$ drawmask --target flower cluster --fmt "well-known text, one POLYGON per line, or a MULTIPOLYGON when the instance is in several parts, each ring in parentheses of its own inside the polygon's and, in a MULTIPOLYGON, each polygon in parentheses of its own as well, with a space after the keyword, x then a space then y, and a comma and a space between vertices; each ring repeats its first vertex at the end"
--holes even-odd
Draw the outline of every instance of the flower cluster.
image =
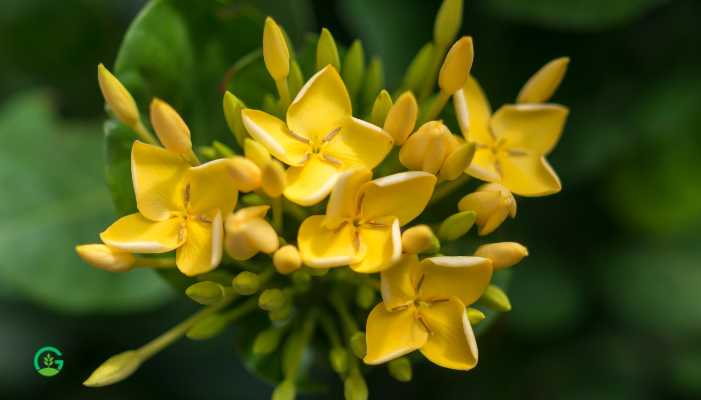
POLYGON ((477 365, 478 353, 473 327, 488 315, 512 308, 504 291, 492 282, 493 275, 518 263, 528 253, 525 247, 515 242, 485 243, 468 253, 472 241, 464 237, 475 223, 480 237, 496 230, 508 217, 516 217, 516 196, 542 196, 558 192, 562 185, 545 158, 558 141, 568 113, 565 107, 547 102, 563 78, 568 60, 562 57, 547 64, 526 83, 515 101, 492 112, 484 93, 470 72, 474 55, 471 37, 455 38, 459 30, 462 1, 445 0, 437 16, 434 40, 418 53, 395 96, 382 88, 381 64, 375 59, 367 69, 361 44, 356 41, 341 58, 332 34, 324 28, 317 42, 315 71, 302 71, 282 28, 270 17, 264 22, 262 58, 277 89, 277 100, 250 107, 229 91, 223 97, 224 116, 233 134, 232 148, 219 142, 194 150, 188 125, 168 103, 155 97, 150 104, 150 127, 143 123, 138 107, 127 89, 101 64, 98 68, 99 85, 114 118, 138 135, 131 148, 131 176, 138 212, 120 218, 99 235, 102 243, 77 246, 77 252, 90 265, 116 273, 136 268, 175 268, 192 280, 184 292, 205 309, 141 348, 110 357, 84 384, 99 387, 124 379, 156 352, 183 335, 195 340, 209 339, 237 320, 244 326, 258 311, 268 313, 268 327, 257 332, 250 351, 257 358, 274 355, 282 345, 285 360, 273 398, 292 399, 299 383, 303 354, 313 348, 327 349, 330 367, 345 381, 346 398, 367 398, 360 360, 369 365, 387 363, 394 378, 409 381, 415 349, 437 366, 468 371, 477 365), (466 194, 470 176, 485 182, 466 194), (455 195, 465 194, 455 205, 455 195), (452 98, 453 110, 445 108, 452 98))

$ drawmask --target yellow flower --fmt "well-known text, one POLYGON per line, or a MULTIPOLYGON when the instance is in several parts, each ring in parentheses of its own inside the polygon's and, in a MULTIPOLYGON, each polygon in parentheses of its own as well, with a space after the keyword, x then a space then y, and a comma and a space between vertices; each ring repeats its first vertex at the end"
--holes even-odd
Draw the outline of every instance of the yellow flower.
POLYGON ((237 260, 247 260, 254 256, 259 252, 271 253, 278 249, 279 243, 277 234, 273 228, 264 218, 270 206, 253 206, 240 209, 233 214, 227 216, 225 223, 226 237, 225 245, 228 253, 231 257, 237 260))
POLYGON ((568 112, 566 107, 554 104, 528 104, 504 105, 492 115, 489 103, 476 80, 470 77, 464 87, 454 95, 454 99, 457 118, 466 140, 476 143, 476 152, 470 165, 465 172, 484 181, 501 183, 514 193, 523 196, 544 196, 561 191, 560 180, 545 158, 552 150, 559 140, 568 112))
POLYGON ((436 180, 435 176, 424 172, 414 171, 395 174, 370 181, 371 172, 365 169, 354 169, 340 176, 327 204, 326 215, 315 215, 306 219, 299 228, 298 242, 302 259, 309 267, 324 268, 348 265, 358 273, 373 273, 388 268, 399 259, 402 250, 400 228, 418 216, 425 208, 432 194, 436 180))
POLYGON ((330 193, 340 173, 356 166, 372 169, 382 161, 392 147, 392 138, 380 128, 352 116, 351 103, 348 93, 337 71, 328 65, 311 78, 301 90, 288 109, 285 122, 265 112, 249 109, 242 110, 243 123, 251 136, 266 147, 272 155, 291 167, 286 170, 286 187, 283 194, 290 200, 301 205, 312 205, 320 202, 330 193))
POLYGON ((472 369, 477 363, 478 353, 475 337, 465 308, 480 298, 488 286, 492 275, 492 264, 490 260, 480 257, 432 257, 419 261, 416 255, 410 254, 402 257, 401 261, 381 274, 381 289, 383 301, 374 307, 368 318, 366 328, 367 354, 364 360, 367 364, 381 364, 419 349, 431 362, 447 368, 462 370, 472 369))
POLYGON ((516 215, 517 209, 517 205, 514 197, 508 189, 501 185, 496 183, 488 183, 480 186, 476 191, 465 196, 459 201, 458 205, 459 211, 474 211, 476 214, 476 223, 479 228, 479 235, 484 236, 496 230, 505 220, 509 216, 513 219, 516 215))
POLYGON ((410 170, 422 170, 437 175, 444 180, 453 180, 460 176, 465 168, 469 165, 474 153, 473 146, 463 142, 457 136, 453 135, 441 121, 429 121, 421 126, 402 146, 399 153, 399 161, 410 170))
POLYGON ((132 177, 139 212, 122 217, 100 234, 103 242, 112 247, 133 253, 163 253, 176 250, 176 264, 180 271, 189 276, 200 274, 213 269, 219 264, 221 258, 223 231, 222 215, 229 214, 237 202, 237 191, 230 173, 230 160, 216 160, 193 168, 178 155, 165 149, 135 141, 131 153, 132 177))

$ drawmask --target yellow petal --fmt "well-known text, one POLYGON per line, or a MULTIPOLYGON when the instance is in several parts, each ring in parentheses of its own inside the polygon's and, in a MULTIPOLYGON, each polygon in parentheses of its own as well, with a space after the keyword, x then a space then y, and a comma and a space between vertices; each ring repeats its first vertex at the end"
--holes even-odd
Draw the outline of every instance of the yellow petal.
POLYGON ((279 240, 276 232, 269 222, 261 218, 255 218, 246 222, 241 228, 249 243, 259 251, 269 254, 274 252, 279 246, 279 240))
POLYGON ((421 300, 428 301, 445 300, 453 296, 459 299, 466 306, 475 302, 483 293, 489 284, 492 274, 492 264, 490 260, 482 257, 462 256, 455 257, 441 256, 422 259, 423 277, 418 296, 421 300))
POLYGON ((416 289, 421 271, 421 267, 418 258, 416 254, 405 254, 401 258, 394 266, 381 272, 381 290, 383 302, 389 311, 390 310, 413 303, 416 297, 416 289))
POLYGON ((526 83, 521 90, 517 98, 517 103, 542 103, 548 101, 552 96, 560 84, 566 72, 570 60, 569 57, 562 57, 551 61, 538 70, 526 83))
POLYGON ((272 155, 288 165, 301 165, 306 158, 308 153, 311 149, 309 143, 310 138, 299 132, 291 133, 283 121, 274 116, 258 110, 246 109, 241 111, 243 124, 250 135, 258 142, 264 146, 272 155))
POLYGON ((307 206, 319 203, 330 193, 334 186, 340 171, 331 163, 322 160, 317 157, 312 157, 302 166, 294 166, 289 168, 286 172, 286 179, 287 185, 284 192, 285 197, 291 201, 300 205, 307 206))
POLYGON ((255 256, 259 251, 257 247, 250 243, 244 231, 240 229, 232 230, 227 229, 225 241, 225 247, 228 255, 234 259, 240 261, 247 260, 255 256))
POLYGON ((330 229, 335 229, 345 220, 354 218, 358 212, 358 199, 360 187, 371 179, 373 173, 369 170, 364 168, 355 168, 339 175, 326 207, 326 216, 324 222, 324 226, 330 229))
POLYGON ((466 140, 483 144, 491 144, 494 140, 489 130, 489 123, 491 116, 491 109, 488 101, 482 89, 479 84, 474 78, 470 76, 462 89, 455 93, 453 97, 456 114, 462 133, 466 140))
POLYGON ((476 366, 478 359, 478 350, 473 330, 469 322, 464 305, 457 298, 452 298, 448 301, 433 303, 426 307, 421 307, 419 313, 430 331, 429 337, 425 345, 421 347, 421 353, 434 363, 443 367, 458 370, 470 370, 476 366))
POLYGON ((286 173, 284 168, 280 162, 271 159, 262 169, 261 174, 261 186, 263 190, 269 197, 274 198, 280 197, 284 190, 286 183, 286 173))
POLYGON ((210 223, 190 218, 187 222, 187 239, 183 245, 176 250, 176 264, 179 270, 184 274, 188 276, 193 276, 207 272, 217 267, 221 260, 223 243, 223 225, 221 216, 221 212, 217 211, 210 223))
POLYGON ((259 206, 252 206, 239 209, 234 214, 227 217, 225 222, 228 230, 228 226, 237 227, 246 222, 254 218, 264 218, 271 206, 265 205, 261 205, 259 206))
POLYGON ((171 251, 180 246, 184 241, 186 236, 182 230, 183 226, 183 219, 179 217, 175 217, 162 221, 155 222, 148 219, 139 213, 135 213, 122 217, 100 234, 101 240, 106 244, 112 247, 126 251, 137 253, 162 253, 171 251))
POLYGON ((367 353, 363 361, 371 365, 383 363, 399 357, 421 348, 427 342, 428 334, 425 329, 415 317, 416 309, 412 306, 400 311, 388 311, 382 302, 375 306, 368 316, 366 327, 367 353))
POLYGON ((439 73, 438 83, 442 92, 446 94, 451 95, 459 90, 467 81, 472 65, 474 57, 473 41, 471 37, 464 36, 453 44, 446 56, 439 73))
POLYGON ((371 220, 388 216, 394 216, 398 218, 401 227, 421 214, 433 194, 436 179, 434 175, 419 171, 409 171, 379 178, 365 184, 362 189, 362 199, 361 209, 362 217, 366 220, 371 220))
POLYGON ((391 135, 396 145, 402 145, 406 140, 414 128, 418 114, 418 104, 413 94, 409 91, 401 94, 389 111, 384 124, 384 130, 391 135))
POLYGON ((261 169, 265 167, 271 159, 270 154, 266 147, 254 140, 247 137, 244 141, 244 151, 245 157, 254 162, 261 169))
POLYGON ((321 139, 340 126, 345 118, 351 115, 351 103, 349 95, 341 78, 335 68, 331 66, 326 66, 317 73, 306 83, 288 109, 287 114, 287 123, 289 128, 297 134, 313 139, 321 139))
POLYGON ((489 234, 496 230, 505 220, 509 213, 508 209, 504 207, 501 207, 496 209, 484 219, 484 222, 478 224, 479 228, 478 232, 479 236, 484 236, 489 234))
POLYGON ((355 234, 355 230, 351 225, 346 224, 339 228, 332 230, 323 227, 324 216, 320 215, 316 215, 306 218, 300 227, 298 235, 298 244, 303 263, 311 267, 324 268, 342 266, 357 262, 363 255, 356 247, 357 240, 355 234))
POLYGON ((521 150, 537 155, 547 155, 557 143, 561 135, 569 110, 563 106, 551 104, 520 104, 518 105, 506 105, 500 108, 494 115, 491 121, 492 130, 497 137, 506 139, 505 145, 508 149, 521 150))
POLYGON ((471 162, 465 170, 466 173, 478 179, 490 182, 499 181, 501 178, 500 174, 496 167, 496 158, 494 154, 490 149, 477 147, 471 162))
POLYGON ((234 208, 237 202, 238 192, 231 177, 228 165, 231 160, 223 159, 218 159, 190 169, 187 182, 190 186, 189 191, 189 211, 194 214, 206 213, 219 209, 223 215, 228 215, 234 208))
POLYGON ((361 225, 358 230, 361 248, 365 250, 362 260, 349 266, 358 273, 376 273, 388 268, 398 261, 401 255, 401 236, 398 219, 391 217, 375 220, 376 226, 365 225, 361 225))
POLYGON ((132 178, 138 209, 146 218, 156 221, 168 220, 174 211, 182 211, 184 206, 184 180, 190 165, 178 155, 163 148, 136 141, 132 145, 131 160, 131 166, 132 178))
POLYGON ((355 166, 360 166, 371 169, 378 165, 385 157, 391 149, 393 144, 393 140, 390 135, 380 128, 365 121, 355 118, 349 117, 343 119, 340 131, 322 148, 322 155, 327 154, 333 160, 337 160, 341 162, 341 168, 344 169, 355 166))
POLYGON ((530 197, 544 196, 556 193, 561 190, 561 184, 557 175, 544 157, 525 155, 520 156, 500 157, 500 164, 503 176, 502 180, 502 184, 514 193, 518 195, 530 197))

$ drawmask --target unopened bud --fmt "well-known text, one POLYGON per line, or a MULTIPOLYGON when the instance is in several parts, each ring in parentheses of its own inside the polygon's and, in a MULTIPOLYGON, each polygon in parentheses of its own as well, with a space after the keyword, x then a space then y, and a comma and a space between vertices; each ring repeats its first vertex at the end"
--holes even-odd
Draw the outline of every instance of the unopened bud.
POLYGON ((460 142, 448 129, 441 121, 429 121, 421 126, 402 146, 399 153, 399 160, 406 167, 411 170, 422 170, 433 174, 437 174, 443 165, 447 157, 459 146, 460 142))
POLYGON ((467 81, 473 63, 474 55, 473 43, 471 37, 465 36, 460 39, 451 47, 446 56, 443 64, 440 70, 438 83, 442 92, 446 94, 451 95, 463 87, 467 81))
POLYGON ((351 336, 350 341, 350 346, 353 353, 357 358, 362 359, 364 358, 367 352, 366 335, 363 331, 359 331, 351 336))
POLYGON ((189 153, 192 147, 190 131, 187 125, 178 113, 171 106, 161 99, 155 98, 151 101, 150 108, 150 117, 151 123, 162 145, 167 149, 176 153, 181 154, 189 153))
POLYGON ((444 0, 436 16, 434 27, 434 40, 439 47, 445 48, 457 35, 461 25, 463 9, 463 0, 444 0))
POLYGON ((450 216, 444 220, 441 224, 437 235, 443 240, 455 240, 466 234, 472 227, 476 219, 476 213, 472 211, 461 211, 450 216))
POLYGON ((196 302, 203 305, 209 305, 218 302, 225 295, 225 289, 221 284, 210 281, 201 281, 203 282, 198 282, 191 285, 185 291, 186 295, 196 302))
POLYGON ((248 159, 240 156, 236 156, 228 159, 229 165, 229 172, 235 182, 239 190, 246 192, 256 189, 260 186, 261 178, 261 171, 255 163, 248 159))
POLYGON ((287 275, 292 273, 300 269, 302 264, 301 258, 298 249, 293 245, 286 245, 279 248, 273 255, 273 263, 276 269, 280 274, 287 275))
POLYGON ((414 95, 410 92, 404 92, 392 106, 388 112, 384 122, 384 130, 392 136, 396 145, 402 145, 406 140, 413 130, 415 126, 418 113, 418 105, 414 95))
POLYGON ((259 290, 260 286, 260 279, 258 275, 252 272, 248 271, 244 271, 235 276, 232 282, 232 286, 235 292, 241 295, 251 295, 255 293, 259 290))
POLYGON ((366 383, 363 377, 357 368, 354 368, 350 373, 344 382, 344 394, 345 400, 367 400, 368 396, 368 391, 366 383))
POLYGON ((422 47, 416 55, 410 64, 403 80, 403 85, 407 90, 416 91, 420 88, 426 77, 430 72, 432 61, 434 57, 434 51, 435 47, 433 43, 429 42, 422 47))
POLYGON ((475 143, 462 143, 456 150, 449 154, 441 168, 439 176, 443 179, 449 181, 454 180, 461 176, 470 164, 475 153, 475 143))
POLYGON ((199 321, 190 328, 186 333, 186 337, 192 340, 207 340, 221 333, 226 327, 229 321, 224 316, 217 314, 212 314, 199 321))
POLYGON ((480 300, 484 305, 492 309, 497 311, 506 312, 510 311, 512 307, 509 299, 505 292, 500 288, 494 285, 489 285, 483 294, 480 300))
POLYGON ((242 146, 247 135, 246 130, 242 122, 241 111, 246 108, 245 104, 232 93, 228 91, 223 95, 223 109, 226 122, 230 130, 234 136, 238 144, 242 146))
POLYGON ((277 349, 279 345, 282 334, 282 330, 275 328, 270 328, 260 332, 256 337, 253 344, 252 350, 254 355, 266 355, 271 353, 277 349))
POLYGON ((294 400, 296 397, 296 388, 294 382, 290 380, 286 380, 279 384, 274 390, 272 395, 271 400, 294 400))
POLYGON ((329 361, 332 368, 336 373, 340 374, 344 374, 347 372, 349 364, 349 354, 347 350, 342 347, 335 347, 330 350, 329 356, 329 361))
POLYGON ((384 72, 383 65, 380 59, 373 56, 368 67, 365 79, 365 84, 363 88, 363 104, 366 110, 371 108, 375 99, 384 86, 384 72))
POLYGON ((223 143, 216 140, 212 142, 212 146, 215 150, 219 156, 219 158, 227 158, 235 156, 236 153, 230 147, 223 143))
POLYGON ((226 218, 225 225, 226 236, 225 241, 225 247, 228 254, 233 258, 237 260, 247 260, 254 256, 259 252, 263 252, 269 254, 274 252, 279 246, 279 239, 277 233, 267 220, 263 219, 270 206, 253 206, 240 209, 226 218))
POLYGON ((365 60, 364 51, 360 40, 355 40, 347 51, 342 68, 342 78, 348 89, 351 98, 355 98, 360 90, 364 78, 365 70, 365 60))
POLYGON ((130 350, 111 357, 101 364, 83 383, 84 386, 93 387, 97 387, 106 386, 124 380, 138 369, 142 361, 140 354, 136 351, 130 350))
POLYGON ((135 258, 131 253, 107 246, 103 244, 88 244, 84 245, 79 245, 75 247, 77 254, 87 263, 94 267, 111 272, 124 272, 132 269, 135 262, 135 258))
POLYGON ((396 359, 392 360, 388 363, 388 370, 391 376, 397 380, 401 382, 407 382, 411 381, 412 377, 412 368, 411 363, 407 357, 401 357, 396 359))
POLYGON ((289 73, 290 67, 290 56, 285 37, 277 23, 271 17, 267 17, 265 21, 263 37, 263 51, 264 61, 267 69, 272 78, 276 81, 286 79, 289 73))
POLYGON ((385 120, 389 111, 392 106, 392 100, 390 94, 384 89, 380 91, 373 104, 369 123, 370 121, 373 125, 382 126, 385 122, 385 120))
POLYGON ((539 70, 528 80, 519 93, 517 99, 517 103, 543 103, 548 101, 552 96, 559 86, 567 70, 570 59, 567 57, 562 57, 551 61, 545 65, 539 70))
POLYGON ((340 58, 335 41, 330 31, 323 27, 317 44, 316 53, 316 69, 320 70, 328 65, 332 65, 337 71, 341 71, 340 64, 340 58))
POLYGON ((355 299, 357 305, 361 308, 366 310, 373 306, 376 302, 377 298, 377 294, 375 290, 371 287, 367 285, 360 285, 357 290, 355 299))
POLYGON ((285 296, 282 290, 276 288, 264 290, 260 295, 258 301, 259 307, 264 310, 269 311, 280 309, 285 306, 287 301, 285 296))
POLYGON ((300 66, 296 60, 292 60, 290 73, 288 77, 288 82, 290 93, 290 97, 293 98, 295 97, 304 85, 304 78, 300 66))
POLYGON ((293 308, 291 304, 287 303, 284 306, 278 309, 272 310, 268 312, 268 316, 271 321, 275 322, 275 321, 279 322, 288 320, 292 314, 293 308))
POLYGON ((502 185, 494 183, 489 183, 481 186, 474 192, 463 197, 458 204, 458 208, 462 211, 476 211, 476 223, 479 227, 479 235, 482 236, 489 234, 498 228, 508 216, 515 217, 516 213, 516 202, 511 192, 502 185))
POLYGON ((308 269, 301 269, 294 272, 291 276, 292 281, 296 288, 302 291, 305 291, 309 289, 311 285, 311 276, 307 270, 308 269))
POLYGON ((526 247, 516 242, 499 242, 480 246, 476 251, 474 255, 479 257, 483 257, 492 260, 493 267, 495 270, 507 268, 519 263, 522 259, 528 255, 528 251, 526 247))
POLYGON ((269 151, 263 145, 256 141, 247 137, 244 141, 244 153, 245 157, 252 161, 261 169, 266 165, 267 165, 271 158, 269 151))
POLYGON ((429 253, 436 253, 440 248, 440 242, 428 225, 417 225, 406 230, 402 233, 401 238, 403 252, 410 254, 429 253))
POLYGON ((281 196, 285 188, 286 182, 286 175, 285 170, 281 163, 275 160, 270 160, 261 170, 261 186, 263 190, 269 197, 276 198, 281 196))
POLYGON ((129 92, 117 78, 101 63, 98 66, 98 82, 104 99, 115 115, 121 122, 130 127, 134 127, 140 123, 139 111, 133 98, 129 92))
POLYGON ((486 316, 483 312, 478 309, 469 307, 467 310, 468 319, 471 325, 475 325, 482 321, 486 318, 486 316))

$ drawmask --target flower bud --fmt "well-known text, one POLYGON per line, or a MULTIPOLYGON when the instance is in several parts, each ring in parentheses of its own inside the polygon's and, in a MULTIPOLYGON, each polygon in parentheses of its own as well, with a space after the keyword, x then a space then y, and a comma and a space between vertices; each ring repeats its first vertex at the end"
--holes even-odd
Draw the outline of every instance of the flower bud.
POLYGON ((366 335, 363 331, 359 331, 351 336, 350 341, 350 346, 353 353, 357 358, 362 359, 364 358, 367 352, 366 335))
POLYGON ((261 171, 255 163, 245 157, 235 156, 228 159, 229 165, 229 172, 236 184, 239 190, 246 192, 256 189, 260 186, 261 178, 261 171))
POLYGON ((277 386, 274 390, 272 395, 271 400, 294 400, 296 397, 296 388, 294 382, 290 380, 285 380, 277 386))
POLYGON ((422 83, 430 72, 431 64, 434 57, 434 49, 435 47, 433 43, 429 42, 422 47, 411 62, 404 77, 402 86, 408 90, 415 91, 415 92, 420 88, 422 83))
POLYGON ((169 104, 158 98, 154 98, 151 102, 150 107, 150 117, 151 123, 161 143, 166 149, 179 154, 190 153, 192 146, 189 128, 181 117, 169 104))
POLYGON ((342 68, 342 77, 352 98, 356 97, 360 89, 363 82, 365 71, 365 60, 364 51, 360 40, 355 40, 347 51, 342 68))
POLYGON ((268 314, 269 319, 274 322, 282 322, 288 320, 292 314, 293 308, 291 304, 287 303, 280 308, 273 310, 269 311, 268 314))
POLYGON ((337 71, 341 71, 339 54, 337 48, 336 43, 330 31, 323 27, 317 44, 316 53, 316 69, 320 70, 328 65, 332 65, 337 71))
POLYGON ((330 350, 329 356, 329 362, 332 368, 336 373, 340 374, 344 374, 347 372, 349 364, 349 359, 350 355, 346 349, 342 347, 335 347, 330 350))
POLYGON ((489 183, 478 187, 476 191, 465 196, 458 202, 458 208, 462 211, 476 211, 476 223, 479 228, 478 232, 481 237, 495 231, 509 215, 513 218, 516 214, 516 202, 510 191, 502 185, 494 183, 489 183))
POLYGON ((260 295, 258 301, 259 307, 264 310, 269 311, 277 310, 282 308, 286 305, 287 301, 285 294, 280 289, 275 288, 264 290, 260 295))
POLYGON ((483 294, 480 300, 484 305, 494 310, 502 312, 507 312, 511 310, 511 304, 509 299, 505 292, 500 288, 494 285, 489 285, 483 294))
POLYGON ((396 359, 392 360, 388 363, 388 370, 391 376, 397 380, 401 382, 407 382, 411 381, 412 377, 412 367, 410 362, 407 357, 401 357, 396 359))
POLYGON ((271 159, 269 151, 261 144, 255 140, 248 138, 244 139, 244 154, 246 158, 250 160, 258 166, 262 170, 267 164, 271 159))
POLYGON ((456 36, 461 26, 463 10, 463 0, 444 0, 436 16, 434 27, 434 40, 438 47, 445 48, 456 36))
POLYGON ((406 230, 401 234, 402 249, 404 253, 412 254, 427 253, 436 253, 440 248, 440 242, 428 225, 417 225, 406 230))
POLYGON ((389 111, 392 106, 392 100, 390 94, 384 89, 380 91, 373 105, 369 122, 373 124, 378 126, 382 126, 385 122, 385 120, 389 111))
POLYGON ((282 330, 275 328, 270 328, 260 332, 256 337, 253 344, 252 350, 253 354, 258 356, 270 354, 278 348, 282 334, 282 330))
POLYGON ((475 147, 474 143, 463 143, 456 148, 451 154, 449 154, 442 166, 439 174, 440 178, 448 181, 456 179, 462 175, 467 167, 469 166, 475 153, 475 147))
POLYGON ((196 302, 203 305, 209 305, 218 302, 225 295, 225 289, 221 284, 210 281, 202 281, 191 285, 185 291, 186 295, 196 302))
POLYGON ((362 103, 366 110, 371 108, 375 99, 384 86, 384 74, 383 65, 380 59, 376 57, 373 57, 369 64, 365 78, 365 84, 363 88, 363 101, 362 103))
POLYGON ((253 206, 240 209, 226 218, 225 225, 226 236, 225 243, 225 247, 229 255, 236 260, 247 260, 254 256, 259 252, 263 252, 269 254, 274 252, 279 247, 279 240, 276 232, 269 222, 263 218, 270 206, 253 206))
POLYGON ((135 258, 131 253, 107 246, 103 244, 88 244, 84 245, 79 245, 75 247, 77 254, 87 263, 94 267, 111 272, 123 272, 131 270, 135 263, 135 258))
POLYGON ((294 285, 297 289, 302 291, 306 291, 310 288, 311 284, 311 276, 307 269, 300 269, 291 274, 291 278, 294 285))
POLYGON ((466 234, 472 227, 476 219, 476 213, 473 211, 463 211, 454 214, 445 219, 441 224, 437 235, 443 240, 455 240, 466 234))
POLYGON ((223 330, 227 327, 229 320, 225 317, 219 314, 213 314, 205 317, 192 326, 186 333, 186 337, 192 340, 207 340, 223 332, 223 330))
POLYGON ((235 276, 232 281, 232 286, 235 292, 241 295, 251 295, 255 293, 259 290, 260 286, 260 279, 258 275, 252 272, 248 271, 243 271, 235 276))
POLYGON ((413 130, 415 126, 418 114, 418 105, 414 95, 410 92, 404 92, 391 107, 388 112, 384 121, 384 130, 392 136, 395 144, 399 146, 403 144, 413 130))
POLYGON ((291 63, 291 68, 290 73, 288 77, 288 84, 290 92, 290 97, 295 99, 295 97, 304 85, 304 78, 300 67, 297 61, 293 59, 291 63))
POLYGON ((137 106, 133 98, 129 92, 117 78, 101 63, 98 66, 98 82, 104 99, 118 120, 130 127, 134 127, 140 123, 140 118, 137 106))
POLYGON ((286 175, 285 170, 281 163, 275 160, 270 160, 261 170, 261 186, 263 190, 269 197, 274 198, 280 197, 285 189, 286 181, 286 175))
POLYGON ((517 99, 517 103, 543 103, 549 100, 559 86, 566 72, 570 60, 569 57, 562 57, 551 61, 545 65, 539 70, 528 80, 519 93, 517 99))
POLYGON ((356 296, 355 300, 357 305, 361 308, 366 310, 371 308, 375 304, 377 300, 377 294, 375 289, 367 285, 360 285, 356 292, 356 296))
POLYGON ((301 258, 298 249, 293 245, 286 245, 279 248, 273 255, 273 263, 276 269, 280 274, 287 275, 292 273, 300 269, 302 264, 301 258))
POLYGON ((411 170, 421 170, 435 174, 439 172, 448 156, 458 147, 460 143, 456 136, 451 134, 447 127, 440 121, 429 121, 421 126, 402 146, 399 153, 399 160, 406 167, 411 170))
POLYGON ((345 400, 368 400, 368 391, 366 383, 362 375, 357 368, 354 368, 349 374, 344 383, 344 394, 345 400))
POLYGON ((228 91, 223 95, 223 109, 225 118, 227 125, 234 136, 239 145, 243 145, 244 140, 247 136, 246 130, 242 122, 241 111, 246 108, 245 104, 232 93, 228 91))
POLYGON ((443 64, 440 70, 438 83, 441 90, 444 94, 452 95, 464 86, 467 81, 472 66, 474 55, 473 43, 471 37, 465 36, 460 39, 451 47, 446 56, 443 64))
POLYGON ((140 354, 136 351, 130 350, 111 357, 101 364, 83 383, 84 386, 93 387, 97 387, 106 386, 124 380, 138 369, 142 361, 140 354))
POLYGON ((482 321, 486 318, 486 315, 481 311, 479 309, 468 307, 467 309, 468 319, 471 325, 475 325, 482 321))
POLYGON ((272 78, 276 81, 286 79, 289 73, 290 67, 290 56, 285 37, 277 23, 271 17, 267 17, 265 21, 263 36, 263 51, 264 61, 267 69, 272 78))
POLYGON ((230 147, 223 143, 216 140, 212 141, 212 146, 217 153, 219 157, 217 158, 229 158, 235 156, 236 154, 230 147))
POLYGON ((502 269, 510 267, 520 262, 524 257, 528 255, 528 251, 526 247, 518 243, 512 242, 499 242, 480 246, 476 251, 474 255, 479 257, 483 257, 492 260, 494 270, 502 269))

